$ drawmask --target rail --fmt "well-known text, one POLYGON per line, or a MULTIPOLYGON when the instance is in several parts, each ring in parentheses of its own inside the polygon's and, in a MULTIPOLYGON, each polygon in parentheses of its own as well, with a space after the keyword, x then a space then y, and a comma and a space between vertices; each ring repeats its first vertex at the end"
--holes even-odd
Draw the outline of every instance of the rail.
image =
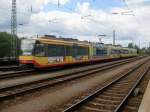
MULTIPOLYGON (((105 94, 106 93, 108 94, 106 91, 110 89, 111 90, 112 90, 114 89, 110 87, 115 87, 115 84, 119 84, 119 83, 116 83, 120 81, 123 80, 122 81, 122 82, 124 81, 123 78, 129 79, 131 78, 125 78, 133 75, 129 75, 134 72, 138 69, 143 65, 145 64, 145 62, 141 64, 136 66, 130 70, 128 72, 117 78, 103 87, 98 90, 92 94, 91 94, 83 99, 74 104, 73 104, 62 112, 71 112, 80 110, 83 107, 95 98, 99 96, 100 94, 102 98, 103 93, 105 94)), ((120 112, 121 109, 127 100, 129 96, 132 92, 134 89, 145 75, 148 72, 149 68, 148 66, 145 71, 141 74, 143 75, 139 74, 137 75, 141 75, 136 81, 133 85, 132 87, 125 96, 122 97, 124 97, 119 104, 112 105, 108 108, 111 110, 107 110, 101 109, 105 107, 106 109, 106 105, 103 105, 103 103, 97 104, 98 105, 102 106, 102 108, 97 111, 99 111, 103 112, 107 111, 114 110, 114 112, 120 112)), ((104 99, 107 99, 107 98, 104 94, 104 96, 103 95, 104 99)), ((121 90, 121 89, 125 88, 121 86, 121 87, 120 88, 120 92, 121 90)), ((117 93, 119 89, 117 89, 116 91, 117 93)), ((116 94, 119 95, 123 95, 121 94, 116 94)), ((89 109, 92 109, 90 108, 86 107, 89 109)), ((121 84, 121 82, 120 82, 120 86, 121 84)), ((85 111, 84 108, 83 111, 85 111)), ((125 84, 124 82, 123 84, 125 84)), ((110 94, 112 93, 108 93, 110 94)), ((118 96, 117 98, 119 98, 118 96)), ((108 100, 104 100, 106 101, 108 100)), ((117 100, 116 102, 118 102, 117 100)), ((94 104, 96 105, 96 103, 94 104)))

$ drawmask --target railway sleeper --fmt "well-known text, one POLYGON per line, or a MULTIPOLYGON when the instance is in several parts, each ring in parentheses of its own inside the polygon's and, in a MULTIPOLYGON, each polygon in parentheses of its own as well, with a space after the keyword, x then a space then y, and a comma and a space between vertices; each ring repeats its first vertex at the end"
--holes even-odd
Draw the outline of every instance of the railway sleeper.
POLYGON ((120 94, 127 94, 127 91, 121 91, 123 90, 119 91, 115 91, 110 89, 108 90, 107 91, 107 92, 120 94))
POLYGON ((96 98, 93 102, 101 103, 102 104, 107 104, 105 105, 109 104, 112 105, 116 105, 120 103, 119 101, 106 100, 102 99, 100 100, 96 100, 96 98))
POLYGON ((116 96, 123 97, 127 94, 122 94, 114 92, 106 92, 108 91, 102 93, 109 96, 116 96))
POLYGON ((132 83, 124 84, 125 83, 120 84, 116 84, 112 87, 125 87, 123 88, 131 86, 133 83, 132 81, 132 83))
POLYGON ((116 91, 116 90, 120 90, 123 91, 121 90, 125 91, 123 90, 128 91, 129 87, 130 86, 126 87, 128 86, 122 86, 116 87, 118 86, 112 86, 112 88, 109 88, 116 91))
POLYGON ((128 82, 130 83, 120 83, 114 84, 117 86, 127 86, 133 82, 128 82))
POLYGON ((101 103, 107 103, 107 102, 111 103, 111 101, 114 105, 114 103, 117 104, 121 102, 119 101, 118 101, 106 99, 95 98, 94 100, 97 102, 101 102, 99 103, 103 102, 101 103))
POLYGON ((115 92, 115 91, 128 92, 129 88, 110 88, 110 90, 115 92))
POLYGON ((113 112, 111 110, 103 109, 99 109, 86 106, 83 107, 78 111, 75 112, 113 112))
POLYGON ((95 102, 92 101, 88 103, 87 102, 86 106, 95 108, 99 109, 103 109, 114 110, 117 105, 111 104, 106 104, 108 105, 104 104, 95 102))
MULTIPOLYGON (((133 80, 131 80, 129 81, 129 79, 126 79, 125 81, 124 79, 120 80, 119 82, 117 82, 117 84, 129 84, 129 83, 133 83, 133 80), (123 80, 124 80, 124 81, 123 80), (127 80, 128 80, 128 81, 127 80)), ((135 79, 134 79, 135 80, 135 79)))
POLYGON ((98 96, 98 98, 102 99, 106 100, 105 99, 111 100, 115 101, 113 100, 118 101, 120 101, 123 97, 112 96, 106 95, 102 95, 98 96))

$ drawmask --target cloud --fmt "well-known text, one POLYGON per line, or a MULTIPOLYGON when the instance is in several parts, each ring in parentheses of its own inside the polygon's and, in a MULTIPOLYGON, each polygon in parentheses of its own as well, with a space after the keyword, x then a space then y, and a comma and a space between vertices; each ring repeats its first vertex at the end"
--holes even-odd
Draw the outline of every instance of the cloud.
POLYGON ((145 3, 149 2, 149 0, 126 0, 126 2, 132 5, 137 5, 135 4, 143 5, 145 3))
MULTIPOLYGON (((45 6, 50 3, 51 4, 58 4, 58 0, 17 0, 17 19, 18 25, 21 24, 28 24, 30 20, 32 15, 40 13, 42 11, 43 11, 44 6, 45 6)), ((10 30, 11 18, 11 4, 12 4, 11 0, 1 0, 0 9, 0 31, 5 31, 7 28, 7 32, 9 27, 10 30), (5 25, 5 29, 4 27, 5 25)), ((61 5, 65 5, 65 4, 70 1, 68 0, 59 0, 59 2, 61 5)))
MULTIPOLYGON (((116 32, 116 36, 117 42, 121 43, 125 45, 129 42, 134 41, 138 44, 139 40, 146 41, 150 41, 150 21, 149 23, 150 17, 150 6, 146 5, 142 5, 145 4, 140 0, 130 0, 132 1, 126 0, 129 5, 130 9, 134 11, 135 16, 127 15, 112 15, 111 12, 115 12, 116 11, 120 12, 128 10, 125 8, 119 8, 117 7, 110 9, 109 13, 104 11, 100 9, 92 9, 90 3, 86 2, 82 3, 77 3, 77 5, 74 12, 67 12, 60 10, 55 10, 44 12, 43 8, 50 3, 51 4, 58 4, 58 0, 23 0, 18 0, 18 8, 17 6, 18 12, 18 24, 24 23, 23 24, 22 26, 18 25, 18 34, 22 36, 29 35, 34 35, 38 34, 40 35, 49 34, 60 35, 66 37, 73 37, 82 40, 98 41, 98 35, 100 34, 104 34, 108 35, 103 40, 108 43, 112 42, 112 32, 115 28, 116 32), (140 8, 136 7, 132 7, 131 3, 132 4, 136 5, 140 5, 140 8), (31 13, 31 9, 32 7, 32 11, 31 13)), ((4 12, 0 14, 0 31, 4 31, 2 30, 8 31, 10 28, 10 16, 11 4, 10 0, 2 0, 0 6, 1 7, 0 12, 4 12), (4 9, 5 10, 10 10, 5 13, 4 9)), ((60 0, 60 4, 64 5, 70 1, 68 0, 60 0)))

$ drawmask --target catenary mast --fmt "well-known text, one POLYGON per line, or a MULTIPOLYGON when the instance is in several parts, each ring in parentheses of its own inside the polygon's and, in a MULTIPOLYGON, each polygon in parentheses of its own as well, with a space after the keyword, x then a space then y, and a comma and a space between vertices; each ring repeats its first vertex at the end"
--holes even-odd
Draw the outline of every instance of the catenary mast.
POLYGON ((15 38, 17 34, 17 13, 16 0, 12 0, 12 4, 11 17, 11 36, 12 34, 11 43, 11 55, 12 57, 16 57, 17 55, 17 49, 16 51, 17 45, 17 39, 15 38))

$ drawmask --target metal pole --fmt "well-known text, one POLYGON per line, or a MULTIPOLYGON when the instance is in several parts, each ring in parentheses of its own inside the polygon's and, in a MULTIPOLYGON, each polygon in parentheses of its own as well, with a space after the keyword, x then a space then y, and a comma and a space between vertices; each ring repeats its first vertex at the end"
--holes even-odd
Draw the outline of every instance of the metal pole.
POLYGON ((148 52, 150 56, 150 41, 149 43, 148 52))
POLYGON ((115 45, 116 34, 116 30, 113 30, 113 45, 115 45))
POLYGON ((16 57, 17 55, 16 56, 17 49, 16 51, 17 45, 17 41, 15 37, 17 36, 17 13, 16 9, 17 11, 16 6, 16 0, 12 0, 12 5, 11 18, 11 29, 12 41, 11 39, 12 44, 11 42, 12 46, 11 47, 12 57, 16 57))

